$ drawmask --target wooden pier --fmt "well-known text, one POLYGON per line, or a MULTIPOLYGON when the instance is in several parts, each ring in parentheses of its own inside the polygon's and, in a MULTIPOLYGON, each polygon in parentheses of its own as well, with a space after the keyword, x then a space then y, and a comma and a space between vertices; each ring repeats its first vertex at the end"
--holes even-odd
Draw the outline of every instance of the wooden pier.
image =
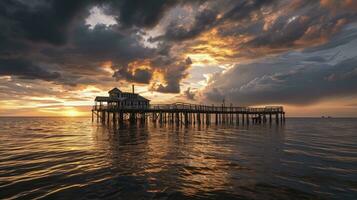
POLYGON ((274 123, 281 124, 285 122, 285 113, 282 106, 252 107, 244 107, 224 106, 189 104, 185 103, 163 104, 154 104, 142 106, 138 105, 132 106, 128 105, 124 106, 114 102, 106 102, 106 106, 101 101, 95 104, 92 109, 92 121, 96 120, 99 123, 106 125, 119 125, 125 123, 125 121, 132 123, 146 123, 146 122, 174 124, 181 125, 199 125, 203 124, 207 125, 214 124, 232 124, 241 125, 274 123))

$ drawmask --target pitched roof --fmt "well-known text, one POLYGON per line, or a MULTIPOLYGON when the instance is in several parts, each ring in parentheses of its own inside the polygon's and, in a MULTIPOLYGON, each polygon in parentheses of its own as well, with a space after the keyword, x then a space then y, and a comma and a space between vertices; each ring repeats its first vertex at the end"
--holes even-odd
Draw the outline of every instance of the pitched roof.
POLYGON ((109 97, 101 96, 97 96, 95 99, 95 101, 108 101, 109 99, 109 97))
POLYGON ((122 91, 115 87, 116 88, 114 88, 108 92, 109 94, 112 93, 121 93, 122 91))

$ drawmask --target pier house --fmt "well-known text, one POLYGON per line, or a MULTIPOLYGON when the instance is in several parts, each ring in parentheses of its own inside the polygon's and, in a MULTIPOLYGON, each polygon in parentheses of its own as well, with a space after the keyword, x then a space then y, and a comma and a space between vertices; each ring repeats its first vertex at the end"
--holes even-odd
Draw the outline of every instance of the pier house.
POLYGON ((122 109, 127 108, 125 109, 132 108, 140 108, 144 109, 149 107, 151 101, 138 94, 134 92, 134 86, 132 86, 132 92, 123 92, 117 88, 114 88, 108 92, 109 96, 97 96, 95 99, 95 106, 97 109, 106 108, 118 109, 120 108, 122 109))

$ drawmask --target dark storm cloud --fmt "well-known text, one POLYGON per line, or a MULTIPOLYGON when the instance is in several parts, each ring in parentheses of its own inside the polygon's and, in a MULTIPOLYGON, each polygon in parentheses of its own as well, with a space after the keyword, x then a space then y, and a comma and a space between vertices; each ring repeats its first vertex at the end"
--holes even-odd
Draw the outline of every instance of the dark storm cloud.
POLYGON ((92 29, 87 25, 79 25, 74 28, 73 34, 70 40, 70 45, 60 48, 53 49, 53 48, 46 49, 43 53, 50 58, 57 58, 59 62, 66 62, 79 65, 90 65, 91 63, 95 63, 107 61, 112 61, 116 65, 126 66, 130 62, 139 59, 143 59, 153 55, 153 50, 142 46, 139 42, 141 38, 134 33, 125 33, 120 31, 117 26, 106 27, 105 25, 97 25, 92 29))
POLYGON ((134 26, 141 27, 152 27, 156 25, 163 16, 166 11, 173 6, 181 1, 175 0, 157 0, 153 1, 141 0, 123 0, 121 1, 104 1, 103 5, 105 7, 108 14, 117 16, 118 22, 125 27, 130 27, 134 26))
POLYGON ((81 14, 86 11, 91 1, 87 0, 78 0, 74 1, 70 0, 52 1, 39 0, 28 2, 30 1, 15 1, 7 0, 0 2, 0 15, 4 20, 1 21, 1 26, 6 26, 11 28, 14 34, 21 37, 21 36, 33 41, 46 42, 53 44, 65 44, 67 37, 67 32, 72 21, 81 14))
POLYGON ((117 1, 107 0, 99 1, 101 0, 48 0, 38 0, 29 2, 17 0, 0 1, 0 6, 1 26, 11 30, 13 34, 20 37, 24 37, 30 40, 38 42, 46 42, 57 45, 63 44, 67 41, 69 30, 74 21, 82 19, 89 14, 88 9, 92 6, 102 6, 108 14, 115 15, 120 25, 126 27, 151 27, 157 24, 167 10, 178 3, 183 3, 186 1, 170 0, 157 0, 153 1, 139 0, 121 0, 117 1))
POLYGON ((301 52, 294 51, 271 58, 267 58, 262 60, 243 65, 238 65, 223 74, 217 74, 211 81, 205 92, 206 98, 214 102, 220 102, 223 97, 236 103, 248 105, 251 104, 274 103, 301 104, 309 104, 326 98, 357 95, 357 54, 352 52, 357 42, 357 30, 356 25, 344 28, 343 32, 334 37, 330 43, 301 52), (347 38, 351 39, 349 41, 345 40, 347 38))
POLYGON ((272 4, 279 1, 273 0, 244 0, 240 1, 234 1, 235 3, 236 4, 232 6, 233 8, 231 9, 223 15, 222 20, 226 20, 224 19, 231 20, 239 20, 250 17, 249 15, 253 12, 258 10, 262 8, 264 6, 272 4))
POLYGON ((182 24, 180 19, 175 20, 168 26, 165 34, 154 39, 154 41, 158 40, 179 41, 186 40, 194 38, 198 36, 202 33, 213 28, 218 26, 228 21, 238 21, 250 18, 250 14, 260 9, 264 6, 272 5, 277 1, 267 0, 242 0, 240 1, 209 1, 207 8, 196 11, 195 17, 194 17, 192 25, 182 24))
POLYGON ((152 77, 152 73, 150 70, 146 69, 134 69, 133 71, 129 71, 129 70, 125 68, 121 68, 115 72, 113 76, 118 80, 122 80, 122 79, 126 80, 130 82, 140 83, 149 84, 152 77))
MULTIPOLYGON (((112 1, 81 0, 77 1, 57 0, 47 1, 41 0, 29 2, 23 1, 9 0, 0 2, 0 24, 2 31, 0 35, 0 58, 4 59, 1 64, 7 66, 2 68, 2 75, 15 76, 19 78, 27 78, 46 80, 50 81, 55 80, 57 84, 73 86, 80 84, 99 84, 106 79, 99 77, 104 73, 102 65, 106 62, 111 62, 111 68, 115 73, 107 78, 113 77, 119 81, 125 81, 149 84, 154 70, 159 69, 166 81, 165 89, 159 89, 166 92, 179 92, 179 82, 186 72, 177 71, 173 79, 166 77, 174 73, 171 69, 166 69, 180 62, 175 56, 169 55, 166 50, 148 48, 143 46, 142 29, 155 26, 167 11, 174 6, 187 1, 134 1, 128 0, 112 1), (118 25, 107 26, 98 24, 92 28, 84 23, 85 18, 89 15, 89 9, 94 6, 99 6, 108 14, 114 15, 118 21, 118 25), (130 63, 146 59, 153 60, 160 56, 164 56, 170 61, 170 65, 154 65, 147 69, 137 69, 129 67, 130 63), (41 63, 41 67, 37 65, 32 63, 41 63), (61 76, 56 72, 61 70, 61 76)), ((174 70, 187 70, 186 65, 182 67, 174 66, 174 70)), ((166 49, 170 49, 172 45, 168 44, 166 49)))
POLYGON ((196 4, 194 5, 202 4, 208 0, 197 0, 193 1, 189 0, 156 0, 152 1, 144 0, 108 0, 106 1, 102 1, 101 4, 105 10, 107 14, 118 16, 116 18, 119 24, 126 28, 136 27, 151 28, 158 24, 159 22, 169 10, 175 6, 179 5, 183 5, 190 4, 188 5, 196 4))
MULTIPOLYGON (((83 14, 88 13, 86 9, 90 2, 88 1, 45 1, 39 0, 30 2, 26 1, 7 0, 0 2, 0 27, 1 31, 0 36, 0 54, 1 64, 0 69, 3 75, 15 76, 24 79, 39 79, 49 81, 59 81, 64 78, 57 72, 53 71, 53 66, 63 62, 53 62, 54 58, 48 58, 42 53, 43 46, 48 46, 54 49, 58 47, 52 45, 64 45, 68 40, 68 32, 74 20, 79 17, 83 17, 83 14)), ((55 71, 61 71, 60 68, 55 71)), ((62 71, 61 74, 67 73, 62 71)))
POLYGON ((206 9, 197 14, 194 20, 194 24, 189 28, 188 29, 183 26, 180 22, 176 21, 172 22, 167 28, 167 30, 164 36, 161 36, 155 39, 154 38, 154 42, 156 40, 165 39, 171 41, 178 41, 191 39, 198 36, 201 33, 211 28, 215 25, 216 21, 217 12, 213 10, 209 9, 206 9))
POLYGON ((60 78, 60 73, 56 72, 51 72, 47 70, 43 67, 36 65, 27 60, 15 59, 0 59, 0 77, 1 75, 5 76, 9 76, 14 75, 24 79, 39 79, 48 81, 52 81, 57 79, 60 78))
POLYGON ((312 45, 314 39, 320 39, 338 32, 341 27, 350 21, 356 19, 357 15, 356 13, 342 12, 332 15, 329 14, 331 11, 321 7, 316 1, 312 3, 308 3, 301 8, 297 9, 290 13, 286 13, 283 15, 279 16, 267 31, 263 31, 257 34, 253 40, 249 41, 246 45, 250 46, 259 47, 265 46, 273 48, 290 47, 298 46, 297 41, 311 41, 312 45))
MULTIPOLYGON (((0 23, 3 31, 0 34, 1 45, 0 50, 1 54, 0 57, 6 59, 13 59, 12 61, 2 62, 7 67, 2 67, 2 74, 17 76, 21 78, 38 78, 44 80, 51 80, 55 79, 59 83, 71 85, 95 83, 97 79, 96 74, 99 74, 102 62, 108 61, 112 61, 115 66, 125 66, 131 61, 148 57, 151 51, 138 43, 141 38, 137 36, 135 31, 127 32, 120 31, 117 26, 107 27, 104 25, 98 25, 91 29, 87 26, 83 24, 84 17, 88 14, 89 5, 93 5, 94 1, 37 1, 32 4, 19 1, 2 1, 0 5, 2 11, 0 23), (64 74, 60 79, 56 73, 48 72, 40 67, 34 65, 32 59, 44 64, 53 65, 64 74), (61 46, 49 46, 45 43, 59 45, 61 46)), ((144 76, 142 71, 138 71, 141 77, 144 76)))

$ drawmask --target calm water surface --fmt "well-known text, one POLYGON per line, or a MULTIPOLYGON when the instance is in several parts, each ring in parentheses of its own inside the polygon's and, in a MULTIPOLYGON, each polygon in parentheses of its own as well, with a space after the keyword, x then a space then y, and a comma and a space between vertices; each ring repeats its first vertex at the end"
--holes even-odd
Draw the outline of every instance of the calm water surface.
POLYGON ((88 118, 0 118, 0 199, 357 199, 357 119, 288 119, 285 126, 254 125, 249 127, 220 126, 184 127, 163 126, 150 124, 142 127, 129 127, 123 130, 115 131, 92 123, 88 118))

